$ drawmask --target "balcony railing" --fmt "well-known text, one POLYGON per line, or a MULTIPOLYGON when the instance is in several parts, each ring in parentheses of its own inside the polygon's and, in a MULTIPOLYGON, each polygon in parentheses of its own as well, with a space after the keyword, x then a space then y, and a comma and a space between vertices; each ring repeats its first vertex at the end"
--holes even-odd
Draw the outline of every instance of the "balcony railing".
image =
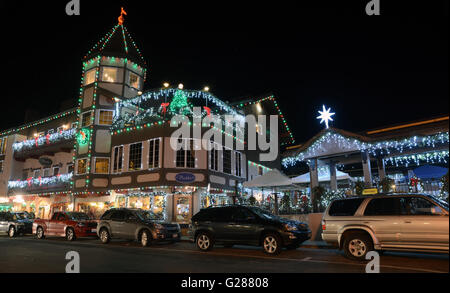
POLYGON ((14 152, 23 152, 37 149, 46 146, 75 139, 77 129, 73 128, 68 130, 52 134, 49 134, 45 136, 37 137, 35 139, 18 142, 13 144, 13 148, 14 152))
POLYGON ((67 188, 71 181, 74 173, 70 173, 66 174, 63 174, 51 177, 37 178, 30 178, 26 180, 8 181, 8 188, 11 190, 21 190, 30 192, 31 191, 39 191, 54 190, 63 188, 67 188))

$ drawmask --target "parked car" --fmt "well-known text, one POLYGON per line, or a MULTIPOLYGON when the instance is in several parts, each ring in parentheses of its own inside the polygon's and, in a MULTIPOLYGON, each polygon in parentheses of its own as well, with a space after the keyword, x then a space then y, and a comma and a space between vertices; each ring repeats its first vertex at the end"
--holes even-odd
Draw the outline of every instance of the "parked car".
POLYGON ((30 215, 26 212, 16 212, 12 214, 17 218, 17 221, 24 224, 24 227, 22 233, 25 234, 32 234, 32 230, 33 222, 34 220, 30 218, 30 215))
POLYGON ((380 195, 342 199, 334 201, 330 204, 324 214, 322 221, 322 237, 324 241, 338 246, 350 258, 358 260, 364 260, 367 252, 374 250, 401 250, 431 252, 449 252, 449 212, 447 203, 431 196, 419 194, 388 194, 380 195))
POLYGON ((228 247, 238 244, 257 246, 262 246, 264 251, 269 254, 279 254, 283 246, 289 249, 296 249, 305 241, 311 238, 311 232, 307 224, 282 218, 274 215, 259 208, 243 206, 225 206, 223 207, 211 207, 202 210, 192 217, 190 228, 190 235, 191 241, 195 241, 196 246, 202 251, 208 251, 217 243, 223 244, 228 247))
POLYGON ((54 236, 65 237, 69 241, 74 241, 78 237, 96 237, 97 221, 91 220, 87 214, 79 212, 55 212, 50 220, 36 219, 33 224, 33 232, 37 237, 38 239, 42 239, 47 236, 54 236))
POLYGON ((17 216, 12 213, 8 212, 0 212, 0 233, 10 235, 8 236, 12 238, 20 234, 24 234, 26 230, 26 225, 20 220, 19 220, 17 216))
POLYGON ((124 239, 132 241, 137 241, 141 243, 144 248, 154 242, 163 241, 177 242, 180 241, 181 235, 181 230, 179 224, 175 223, 167 223, 159 219, 154 213, 140 209, 131 209, 122 208, 118 209, 112 209, 105 212, 102 216, 97 227, 98 235, 104 245, 112 239, 124 239))

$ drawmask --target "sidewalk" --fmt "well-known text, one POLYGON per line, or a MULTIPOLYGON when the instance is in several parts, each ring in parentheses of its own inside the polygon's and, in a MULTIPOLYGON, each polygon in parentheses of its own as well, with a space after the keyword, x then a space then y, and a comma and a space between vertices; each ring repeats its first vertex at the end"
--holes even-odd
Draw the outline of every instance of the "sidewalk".
MULTIPOLYGON (((307 248, 324 249, 330 249, 334 247, 324 241, 315 241, 307 240, 309 241, 305 241, 300 247, 301 248, 307 248)), ((186 242, 191 242, 187 236, 181 236, 181 241, 186 242)))

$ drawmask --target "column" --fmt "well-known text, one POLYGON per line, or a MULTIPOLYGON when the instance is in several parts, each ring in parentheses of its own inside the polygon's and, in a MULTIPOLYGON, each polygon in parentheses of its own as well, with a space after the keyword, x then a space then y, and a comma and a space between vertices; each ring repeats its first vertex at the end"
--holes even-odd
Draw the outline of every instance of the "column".
POLYGON ((332 161, 331 160, 329 164, 330 180, 330 187, 332 191, 337 191, 338 187, 337 182, 337 176, 336 163, 332 161))
POLYGON ((361 153, 362 157, 362 164, 364 176, 364 180, 366 188, 371 188, 373 187, 372 182, 371 165, 370 162, 370 157, 367 151, 361 153))
POLYGON ((310 199, 313 206, 313 211, 316 212, 318 211, 318 206, 315 200, 314 194, 313 191, 314 188, 319 186, 318 173, 318 160, 316 159, 311 159, 310 162, 309 166, 310 168, 310 187, 311 191, 310 194, 310 199))
POLYGON ((386 178, 385 165, 384 159, 383 158, 379 158, 377 159, 378 173, 380 181, 386 178))
POLYGON ((201 194, 200 189, 203 187, 199 187, 196 192, 192 193, 192 215, 194 215, 200 211, 201 207, 201 194))

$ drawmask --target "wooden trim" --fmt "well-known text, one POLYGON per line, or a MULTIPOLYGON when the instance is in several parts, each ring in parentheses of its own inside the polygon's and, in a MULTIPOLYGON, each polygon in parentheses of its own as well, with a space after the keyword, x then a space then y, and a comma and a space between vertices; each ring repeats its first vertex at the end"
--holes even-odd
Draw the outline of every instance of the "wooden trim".
POLYGON ((396 126, 386 128, 367 132, 368 135, 384 132, 411 127, 416 126, 428 124, 442 121, 449 120, 449 116, 446 117, 438 118, 424 121, 412 123, 396 126))

